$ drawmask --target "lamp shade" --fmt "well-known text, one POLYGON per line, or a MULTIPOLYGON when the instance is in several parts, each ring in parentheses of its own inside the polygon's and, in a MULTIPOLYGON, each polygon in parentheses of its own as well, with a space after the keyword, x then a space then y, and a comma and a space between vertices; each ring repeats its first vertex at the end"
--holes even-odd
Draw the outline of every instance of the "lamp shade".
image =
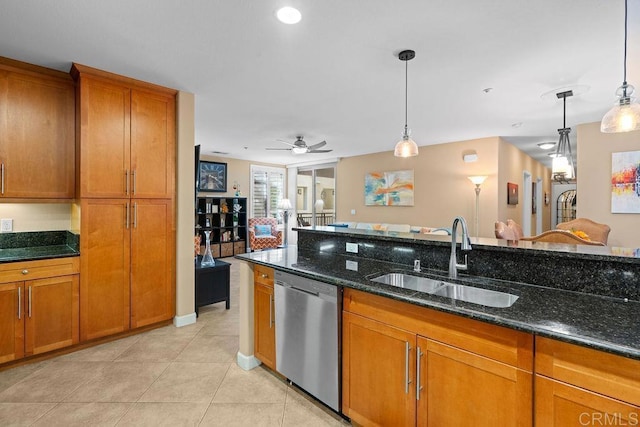
POLYGON ((417 145, 411 138, 407 137, 406 138, 402 137, 404 138, 398 142, 395 146, 394 152, 394 156, 399 157, 405 157, 403 158, 409 157, 416 156, 420 153, 417 145))
POLYGON ((606 133, 619 133, 640 130, 640 104, 636 103, 633 98, 628 98, 625 100, 621 98, 604 116, 601 123, 601 132, 606 133))
POLYGON ((469 176, 468 179, 474 184, 478 186, 480 185, 486 180, 487 176, 469 176))
POLYGON ((557 176, 564 179, 574 179, 574 170, 567 157, 562 155, 553 158, 552 165, 552 175, 557 176))
POLYGON ((285 198, 286 199, 281 199, 278 203, 278 209, 285 210, 290 210, 292 209, 292 205, 290 200, 285 198))

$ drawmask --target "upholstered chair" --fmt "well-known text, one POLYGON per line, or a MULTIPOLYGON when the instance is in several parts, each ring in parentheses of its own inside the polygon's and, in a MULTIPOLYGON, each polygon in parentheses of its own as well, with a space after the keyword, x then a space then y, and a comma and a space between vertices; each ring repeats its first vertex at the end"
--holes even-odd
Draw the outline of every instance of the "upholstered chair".
POLYGON ((606 245, 608 240, 608 236, 611 230, 609 226, 605 224, 598 223, 586 218, 578 218, 573 220, 557 224, 557 229, 573 231, 581 231, 585 233, 592 242, 601 242, 606 245))
POLYGON ((282 231, 277 229, 277 220, 274 218, 269 218, 264 217, 260 218, 249 218, 248 222, 249 230, 249 244, 251 251, 266 249, 271 248, 276 248, 282 245, 283 238, 282 231))
POLYGON ((519 224, 509 218, 506 223, 499 221, 495 222, 495 234, 496 238, 510 240, 519 240, 523 237, 523 233, 522 229, 519 224))

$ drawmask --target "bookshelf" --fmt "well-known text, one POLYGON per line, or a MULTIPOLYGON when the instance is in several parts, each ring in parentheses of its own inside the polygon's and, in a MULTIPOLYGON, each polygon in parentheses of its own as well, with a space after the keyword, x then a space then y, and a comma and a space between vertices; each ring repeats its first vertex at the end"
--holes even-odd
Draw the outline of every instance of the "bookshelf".
POLYGON ((203 254, 206 240, 204 231, 211 231, 211 248, 214 258, 222 258, 232 256, 239 253, 245 253, 247 248, 247 197, 197 197, 196 202, 195 235, 200 234, 201 238, 201 254, 203 254))

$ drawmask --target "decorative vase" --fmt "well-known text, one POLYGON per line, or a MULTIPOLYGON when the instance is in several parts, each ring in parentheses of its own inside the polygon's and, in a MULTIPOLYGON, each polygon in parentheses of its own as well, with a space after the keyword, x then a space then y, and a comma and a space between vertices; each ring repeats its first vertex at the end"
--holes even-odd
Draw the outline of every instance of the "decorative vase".
POLYGON ((201 267, 211 267, 215 266, 215 262, 211 252, 210 237, 211 231, 204 231, 206 239, 206 244, 205 251, 202 258, 201 263, 200 262, 201 267))

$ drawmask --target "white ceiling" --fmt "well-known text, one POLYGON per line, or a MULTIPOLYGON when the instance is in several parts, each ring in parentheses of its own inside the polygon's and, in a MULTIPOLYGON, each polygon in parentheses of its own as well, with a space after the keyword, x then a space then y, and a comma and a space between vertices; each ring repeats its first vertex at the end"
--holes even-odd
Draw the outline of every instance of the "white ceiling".
MULTIPOLYGON (((403 130, 405 67, 396 54, 403 49, 415 49, 417 57, 408 63, 409 125, 419 146, 491 136, 502 136, 540 160, 549 159, 536 143, 558 140, 557 130, 562 124, 562 103, 553 95, 563 87, 588 86, 587 92, 567 100, 567 125, 574 127, 581 123, 599 121, 615 100, 614 93, 623 80, 624 0, 252 0, 0 0, 0 55, 68 72, 72 61, 196 94, 196 140, 205 155, 218 150, 228 157, 287 164, 391 150, 403 130), (310 145, 326 139, 333 153, 294 155, 286 151, 266 151, 266 147, 287 147, 276 139, 293 140, 300 133, 310 145), (299 8, 303 20, 295 26, 277 22, 273 12, 285 4, 299 8)), ((640 87, 640 0, 629 0, 628 82, 640 87)), ((570 137, 575 152, 575 129, 570 137)))

